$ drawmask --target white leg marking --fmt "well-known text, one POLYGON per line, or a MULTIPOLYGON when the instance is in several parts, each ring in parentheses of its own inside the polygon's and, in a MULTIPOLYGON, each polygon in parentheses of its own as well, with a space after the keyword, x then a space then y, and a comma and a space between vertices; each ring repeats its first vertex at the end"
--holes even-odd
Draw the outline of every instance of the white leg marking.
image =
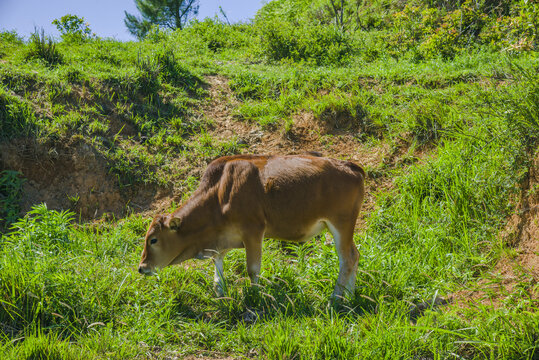
POLYGON ((306 241, 321 233, 326 227, 327 220, 320 220, 314 224, 312 228, 309 229, 303 238, 298 241, 306 241))
POLYGON ((339 259, 339 268, 340 272, 342 272, 343 266, 343 256, 341 248, 341 236, 339 232, 331 222, 327 221, 326 222, 327 226, 332 235, 334 239, 335 245, 339 259))
POLYGON ((260 273, 261 267, 260 263, 256 263, 258 264, 252 264, 249 269, 249 273, 252 285, 253 284, 257 284, 258 282, 258 278, 260 273))
POLYGON ((348 250, 342 248, 342 237, 340 233, 335 226, 328 221, 326 221, 329 230, 333 236, 335 243, 335 245, 339 259, 339 273, 337 281, 333 294, 334 297, 342 297, 344 292, 351 294, 353 293, 355 286, 355 280, 356 276, 355 265, 357 264, 347 264, 349 258, 342 252, 348 250), (349 272, 350 265, 354 271, 349 272))
POLYGON ((221 297, 224 296, 224 291, 226 286, 224 278, 224 258, 227 251, 223 251, 212 257, 215 265, 214 276, 214 288, 217 295, 221 297))

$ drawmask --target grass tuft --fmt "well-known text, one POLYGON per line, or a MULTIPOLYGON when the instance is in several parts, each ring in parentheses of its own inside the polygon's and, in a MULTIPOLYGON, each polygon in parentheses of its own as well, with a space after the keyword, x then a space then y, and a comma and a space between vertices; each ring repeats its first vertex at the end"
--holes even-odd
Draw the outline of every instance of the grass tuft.
POLYGON ((39 59, 44 61, 47 65, 52 66, 60 65, 63 61, 63 57, 56 47, 56 45, 51 37, 46 37, 43 29, 39 30, 35 29, 34 33, 31 35, 26 57, 29 59, 39 59))

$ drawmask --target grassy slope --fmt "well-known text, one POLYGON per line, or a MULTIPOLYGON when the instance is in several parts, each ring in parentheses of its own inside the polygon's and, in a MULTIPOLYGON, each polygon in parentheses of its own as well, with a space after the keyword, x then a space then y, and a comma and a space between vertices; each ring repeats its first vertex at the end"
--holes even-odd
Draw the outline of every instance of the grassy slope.
MULTIPOLYGON (((506 59, 493 49, 471 50, 448 60, 420 60, 383 56, 373 59, 359 55, 346 66, 259 62, 260 49, 232 43, 215 52, 215 37, 201 38, 194 29, 190 35, 174 34, 164 38, 125 44, 100 40, 80 45, 59 44, 64 63, 53 67, 25 57, 28 45, 4 42, 0 67, 0 99, 10 107, 4 115, 3 142, 24 134, 46 143, 79 136, 107 158, 111 171, 125 182, 184 182, 191 191, 196 179, 186 177, 190 170, 171 171, 179 159, 193 168, 217 155, 245 151, 235 138, 217 145, 211 136, 212 115, 201 110, 207 102, 203 77, 218 74, 227 77, 240 104, 232 112, 265 132, 293 132, 295 115, 310 112, 319 122, 345 118, 344 128, 358 143, 397 148, 405 140, 409 153, 395 161, 369 163, 370 182, 393 181, 390 191, 375 191, 376 207, 355 237, 361 256, 355 295, 336 310, 327 303, 339 268, 333 246, 321 240, 285 251, 275 241, 265 243, 261 287, 249 288, 242 250, 227 256, 225 275, 229 285, 227 298, 215 299, 211 293, 212 265, 208 262, 164 269, 157 278, 140 277, 135 270, 148 220, 135 215, 117 221, 74 225, 70 215, 39 207, 14 224, 13 231, 2 238, 0 265, 0 330, 4 337, 0 352, 11 358, 163 358, 196 354, 210 357, 313 358, 533 358, 537 356, 539 318, 530 293, 538 292, 532 281, 523 283, 497 308, 482 305, 425 312, 413 325, 409 317, 410 305, 454 292, 487 271, 507 249, 498 235, 510 210, 525 168, 523 146, 502 114, 533 86, 515 79, 506 59), (134 130, 131 134, 111 130, 117 119, 134 130), (174 65, 158 67, 159 57, 174 53, 174 65), (256 322, 246 321, 248 309, 258 314, 256 322)), ((514 56, 510 61, 529 69, 538 69, 535 52, 514 56)), ((331 142, 332 133, 319 135, 321 144, 331 142)), ((245 37, 245 27, 237 28, 233 38, 245 37)))

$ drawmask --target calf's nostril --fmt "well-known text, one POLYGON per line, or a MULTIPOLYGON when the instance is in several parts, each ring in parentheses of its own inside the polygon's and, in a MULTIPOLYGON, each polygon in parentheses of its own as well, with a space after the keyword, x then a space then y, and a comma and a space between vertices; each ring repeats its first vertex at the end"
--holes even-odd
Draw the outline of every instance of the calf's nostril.
POLYGON ((142 267, 139 267, 138 270, 139 273, 142 274, 143 274, 143 272, 142 267))

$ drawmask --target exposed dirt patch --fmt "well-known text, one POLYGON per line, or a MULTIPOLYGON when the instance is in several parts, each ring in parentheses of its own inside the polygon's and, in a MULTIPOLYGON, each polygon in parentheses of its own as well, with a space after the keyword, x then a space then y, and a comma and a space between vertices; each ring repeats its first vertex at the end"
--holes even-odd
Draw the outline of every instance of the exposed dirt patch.
POLYGON ((505 228, 500 234, 501 240, 512 247, 514 251, 510 251, 498 261, 493 270, 471 288, 461 290, 451 295, 451 300, 461 306, 469 306, 476 303, 498 307, 504 304, 510 303, 515 299, 526 299, 531 307, 536 309, 539 305, 539 152, 535 158, 526 177, 521 184, 521 195, 515 211, 509 220, 505 228))
POLYGON ((0 169, 12 169, 20 172, 26 180, 24 184, 21 210, 26 213, 32 205, 45 202, 50 209, 69 209, 73 211, 83 219, 91 219, 99 217, 106 213, 122 216, 129 211, 140 211, 150 208, 158 200, 168 195, 166 190, 142 185, 127 189, 121 188, 114 176, 110 174, 106 165, 106 161, 94 148, 79 138, 73 138, 65 142, 49 143, 39 143, 32 139, 22 139, 0 144, 0 169))
MULTIPOLYGON (((361 141, 357 130, 353 131, 339 130, 333 124, 329 126, 309 112, 298 113, 293 116, 293 125, 288 131, 271 129, 265 130, 254 124, 234 118, 231 110, 239 104, 228 84, 228 80, 224 77, 218 75, 205 78, 209 85, 211 100, 204 109, 205 114, 213 120, 212 136, 220 141, 224 141, 236 136, 241 144, 246 145, 244 153, 273 154, 296 154, 311 151, 320 152, 325 156, 352 161, 365 168, 377 168, 381 165, 391 168, 406 158, 410 145, 407 141, 400 141, 393 149, 388 143, 382 142, 375 146, 361 141)), ((366 200, 356 227, 363 228, 366 215, 374 208, 375 199, 374 194, 381 189, 387 190, 393 187, 392 177, 375 175, 367 173, 366 200)), ((424 152, 412 155, 415 159, 423 157, 424 152)), ((341 119, 343 123, 349 122, 341 119)))
POLYGON ((211 133, 213 137, 222 140, 227 140, 236 135, 242 144, 246 145, 246 152, 265 154, 288 154, 303 153, 307 151, 317 151, 326 156, 344 159, 356 162, 364 167, 369 165, 374 166, 380 163, 385 156, 390 152, 389 146, 373 147, 364 144, 351 132, 341 131, 337 133, 329 134, 326 127, 315 119, 312 113, 308 112, 294 115, 294 124, 288 132, 273 129, 265 131, 255 124, 235 119, 232 115, 231 111, 238 103, 231 90, 228 86, 228 80, 221 76, 211 76, 206 79, 210 85, 209 90, 212 100, 203 111, 215 122, 211 133))
MULTIPOLYGON (((57 141, 53 143, 40 143, 32 139, 20 139, 0 144, 0 169, 10 169, 20 171, 26 179, 21 207, 22 212, 28 211, 32 205, 44 202, 52 209, 69 209, 77 213, 82 220, 98 218, 107 213, 122 217, 129 212, 137 212, 149 216, 169 208, 172 201, 179 202, 183 191, 180 185, 171 186, 174 191, 153 186, 135 185, 128 188, 122 188, 113 174, 109 173, 107 162, 100 153, 80 137, 74 137, 69 140, 57 141)), ((374 145, 361 141, 359 130, 339 129, 333 125, 329 126, 308 111, 293 115, 293 126, 289 129, 262 129, 257 125, 233 117, 232 111, 239 103, 231 90, 225 77, 217 75, 206 77, 210 98, 201 110, 213 122, 209 134, 218 141, 230 141, 234 136, 244 147, 243 153, 276 154, 294 154, 316 151, 326 156, 352 161, 367 169, 393 168, 409 156, 410 144, 404 141, 392 146, 385 142, 380 142, 374 145)), ((373 172, 368 173, 365 205, 357 225, 363 227, 365 218, 373 209, 375 201, 374 194, 381 189, 390 189, 394 186, 391 176, 373 172)), ((178 170, 177 179, 190 176, 201 177, 209 159, 196 159, 190 162, 182 157, 174 160, 173 168, 178 170)), ((110 135, 132 136, 137 133, 134 126, 112 113, 107 120, 110 135)), ((76 90, 79 103, 88 103, 92 100, 83 88, 76 90)), ((412 157, 421 156, 413 151, 412 157)), ((338 121, 346 123, 346 118, 338 121)))

